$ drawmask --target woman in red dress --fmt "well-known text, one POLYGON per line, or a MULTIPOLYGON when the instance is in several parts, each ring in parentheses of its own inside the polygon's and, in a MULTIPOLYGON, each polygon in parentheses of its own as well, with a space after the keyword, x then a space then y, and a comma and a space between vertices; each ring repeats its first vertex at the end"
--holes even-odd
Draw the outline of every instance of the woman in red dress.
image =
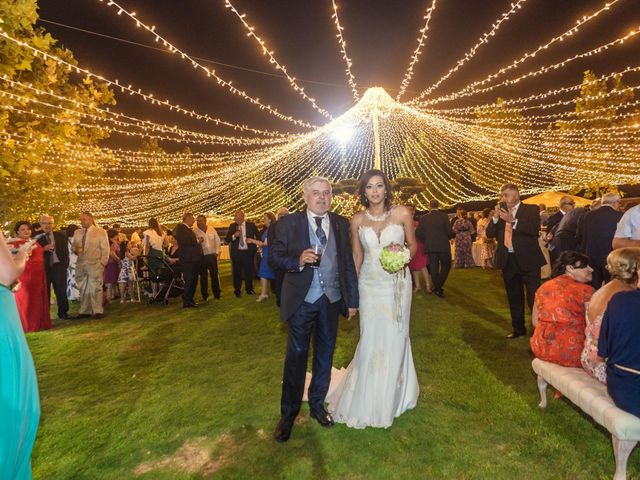
MULTIPOLYGON (((47 289, 44 259, 44 248, 36 243, 26 264, 25 270, 19 278, 20 286, 18 291, 14 293, 24 332, 35 332, 51 328, 50 307, 46 287, 47 289)), ((30 240, 32 231, 28 222, 20 221, 15 226, 14 231, 17 237, 11 242, 16 248, 30 240)))
POLYGON ((530 342, 533 353, 539 359, 569 367, 581 367, 581 355, 585 340, 586 310, 594 290, 588 283, 591 281, 593 269, 588 265, 588 257, 580 253, 572 251, 564 251, 554 265, 551 279, 538 288, 536 292, 532 320, 535 330, 530 342))
MULTIPOLYGON (((426 293, 432 293, 432 286, 430 276, 427 267, 429 263, 428 257, 424 252, 424 246, 422 242, 416 239, 417 245, 416 253, 409 263, 409 268, 413 277, 414 287, 413 292, 416 293, 421 290, 420 276, 421 272, 424 279, 426 293)), ((415 230, 419 223, 414 217, 413 225, 415 230)), ((415 208, 412 206, 408 206, 415 217, 415 208)))

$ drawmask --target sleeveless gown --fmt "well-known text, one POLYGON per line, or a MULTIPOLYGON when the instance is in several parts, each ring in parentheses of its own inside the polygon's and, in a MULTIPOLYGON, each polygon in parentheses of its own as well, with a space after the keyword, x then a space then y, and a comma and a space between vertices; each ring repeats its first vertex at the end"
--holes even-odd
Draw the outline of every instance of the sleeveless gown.
POLYGON ((366 226, 360 228, 359 237, 364 250, 364 258, 359 277, 360 309, 360 339, 353 359, 347 368, 333 373, 332 378, 335 387, 330 389, 327 399, 329 412, 334 416, 335 421, 353 428, 375 427, 386 428, 392 425, 394 418, 416 406, 419 390, 418 382, 413 360, 409 332, 412 285, 409 272, 392 275, 383 270, 378 257, 383 247, 391 243, 404 244, 404 229, 402 225, 390 224, 381 229, 379 238, 374 228, 366 226))
POLYGON ((40 414, 40 407, 37 382, 33 361, 23 331, 15 300, 11 292, 5 287, 0 285, 0 479, 25 480, 31 478, 31 453, 36 437, 40 414))

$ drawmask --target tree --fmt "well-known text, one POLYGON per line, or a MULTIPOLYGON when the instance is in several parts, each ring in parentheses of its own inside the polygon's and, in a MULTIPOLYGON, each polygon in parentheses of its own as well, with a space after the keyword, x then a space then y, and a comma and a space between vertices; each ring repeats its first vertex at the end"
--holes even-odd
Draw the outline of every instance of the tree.
MULTIPOLYGON (((617 75, 611 79, 611 88, 606 80, 599 79, 594 72, 587 70, 584 75, 579 96, 575 100, 575 116, 569 121, 556 122, 555 127, 562 135, 564 143, 557 152, 557 156, 572 165, 602 171, 611 171, 613 160, 618 164, 614 167, 619 174, 627 171, 634 174, 636 166, 633 161, 617 158, 619 154, 637 151, 638 146, 638 135, 632 135, 624 142, 612 134, 617 129, 636 128, 640 118, 638 110, 630 111, 628 106, 634 99, 634 90, 626 87, 623 82, 622 75, 617 75), (587 165, 584 160, 590 161, 587 165)), ((573 185, 571 192, 576 193, 580 192, 588 198, 598 197, 609 191, 617 191, 617 187, 605 176, 595 175, 591 178, 573 185)))
MULTIPOLYGON (((28 49, 7 40, 0 42, 0 84, 3 91, 12 94, 0 96, 0 130, 2 137, 0 144, 0 219, 33 219, 39 213, 47 212, 55 216, 60 223, 77 216, 80 207, 78 199, 79 187, 91 178, 99 177, 110 160, 97 146, 98 141, 109 136, 105 128, 88 128, 82 115, 87 113, 100 117, 104 116, 95 109, 101 105, 114 105, 116 100, 108 87, 89 78, 81 78, 49 57, 42 58, 28 49), (51 93, 69 100, 63 100, 35 90, 51 93), (54 106, 44 105, 35 101, 45 102, 54 106)), ((1 27, 8 35, 49 54, 76 65, 72 52, 56 45, 56 40, 42 28, 34 26, 38 17, 36 0, 6 0, 0 3, 1 27)))

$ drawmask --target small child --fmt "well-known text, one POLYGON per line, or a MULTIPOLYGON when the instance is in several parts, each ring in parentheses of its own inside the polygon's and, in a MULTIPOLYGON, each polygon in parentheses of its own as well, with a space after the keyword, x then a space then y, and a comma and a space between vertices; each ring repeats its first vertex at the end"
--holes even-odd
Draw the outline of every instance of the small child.
POLYGON ((137 278, 135 262, 140 253, 139 249, 134 242, 130 241, 127 245, 125 256, 121 261, 121 267, 118 279, 118 283, 120 294, 120 303, 125 303, 125 289, 128 287, 129 294, 131 302, 134 302, 134 284, 137 278))

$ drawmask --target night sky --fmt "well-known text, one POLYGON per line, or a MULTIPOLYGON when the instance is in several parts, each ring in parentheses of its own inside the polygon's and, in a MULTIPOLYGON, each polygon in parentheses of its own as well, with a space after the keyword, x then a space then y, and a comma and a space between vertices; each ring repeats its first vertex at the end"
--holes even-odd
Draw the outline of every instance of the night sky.
MULTIPOLYGON (((157 32, 193 56, 237 67, 202 63, 215 68, 218 74, 285 113, 320 126, 327 121, 289 87, 288 82, 267 62, 236 16, 224 7, 224 0, 119 0, 123 7, 136 12, 139 19, 155 26, 157 32)), ((226 91, 178 56, 43 22, 39 23, 73 53, 81 66, 112 80, 117 79, 191 109, 257 128, 302 131, 293 125, 276 118, 226 91)), ((317 102, 336 116, 347 110, 353 103, 337 41, 330 0, 232 0, 279 60, 317 102)), ((423 16, 432 0, 339 0, 339 14, 353 71, 361 93, 369 86, 382 86, 395 97, 424 22, 423 16)), ((529 0, 470 61, 433 93, 447 94, 487 75, 573 26, 578 19, 601 8, 605 2, 592 0, 529 0)), ((430 22, 430 33, 407 94, 403 98, 405 102, 445 74, 511 4, 508 0, 440 0, 430 22)), ((508 98, 580 83, 583 71, 590 68, 603 75, 636 64, 640 56, 640 38, 636 37, 624 45, 573 63, 571 67, 492 92, 489 96, 477 96, 445 106, 462 106, 494 101, 498 95, 508 98)), ((158 46, 148 33, 98 0, 39 0, 41 19, 149 45, 158 46)), ((503 78, 509 78, 612 41, 640 25, 640 0, 623 0, 570 38, 503 78)), ((237 135, 231 129, 204 124, 118 92, 118 111, 142 118, 201 131, 237 135)), ((125 140, 113 137, 108 144, 134 147, 139 140, 125 140)), ((180 147, 167 143, 166 149, 173 152, 180 147)), ((208 150, 195 146, 192 150, 208 150)))

